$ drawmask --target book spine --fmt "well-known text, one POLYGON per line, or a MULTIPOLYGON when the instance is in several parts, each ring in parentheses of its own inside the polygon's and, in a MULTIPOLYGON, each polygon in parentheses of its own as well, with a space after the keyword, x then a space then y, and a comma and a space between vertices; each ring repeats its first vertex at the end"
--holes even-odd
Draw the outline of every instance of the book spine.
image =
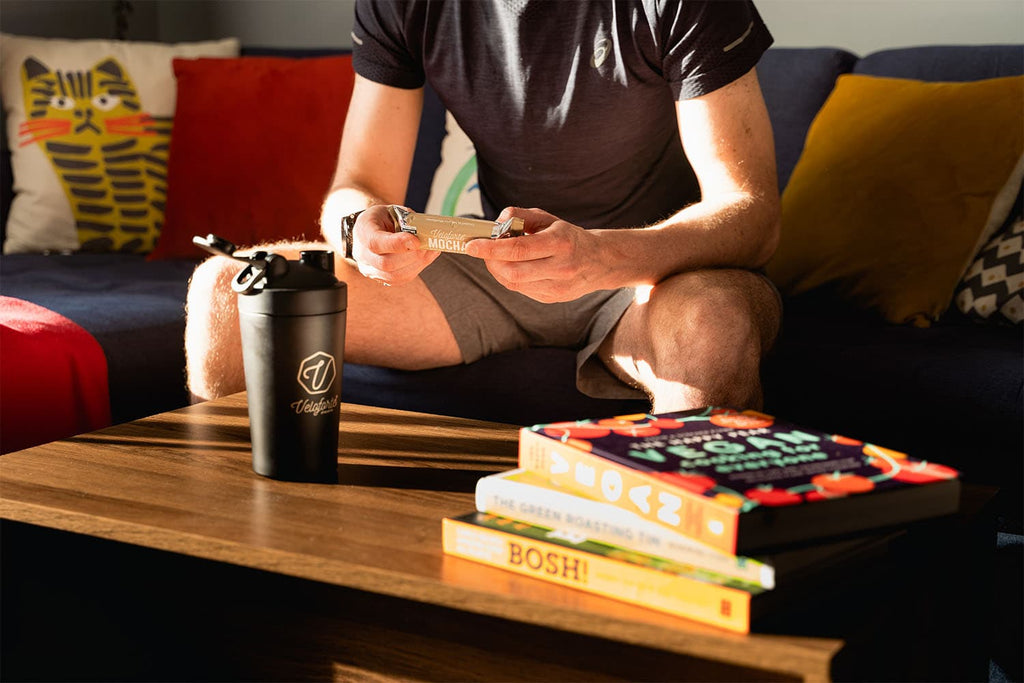
POLYGON ((539 474, 557 485, 589 497, 618 506, 726 553, 736 555, 739 517, 738 510, 664 481, 654 475, 639 471, 523 427, 519 441, 519 467, 539 474))
POLYGON ((572 532, 595 540, 708 570, 768 589, 775 586, 775 573, 773 566, 754 559, 724 553, 646 519, 622 508, 558 490, 541 483, 520 481, 507 475, 517 476, 515 472, 482 477, 476 485, 476 507, 478 511, 572 532))
POLYGON ((748 633, 750 622, 750 594, 741 590, 712 584, 639 566, 494 529, 479 526, 446 517, 443 521, 443 547, 445 553, 554 583, 709 624, 740 633, 748 633))

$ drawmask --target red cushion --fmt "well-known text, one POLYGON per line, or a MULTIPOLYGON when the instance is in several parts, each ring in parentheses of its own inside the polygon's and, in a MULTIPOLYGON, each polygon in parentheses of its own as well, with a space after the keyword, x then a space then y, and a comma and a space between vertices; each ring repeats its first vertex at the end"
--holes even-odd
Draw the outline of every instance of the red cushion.
POLYGON ((281 239, 320 239, 318 220, 321 206, 331 183, 354 80, 350 55, 319 58, 294 59, 266 57, 175 59, 173 65, 177 83, 177 100, 168 165, 168 193, 164 225, 156 247, 148 259, 197 258, 206 254, 191 244, 192 236, 214 233, 241 246, 281 239))
POLYGON ((107 364, 104 352, 94 337, 74 322, 48 309, 20 299, 3 296, 0 300, 0 340, 4 361, 0 363, 0 453, 5 453, 109 426, 111 419, 107 364))

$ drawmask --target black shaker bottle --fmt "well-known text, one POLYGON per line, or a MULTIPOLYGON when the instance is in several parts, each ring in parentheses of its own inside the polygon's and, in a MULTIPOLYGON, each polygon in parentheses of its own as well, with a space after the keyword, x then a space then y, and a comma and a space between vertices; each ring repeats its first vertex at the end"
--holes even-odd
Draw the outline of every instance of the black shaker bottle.
POLYGON ((348 288, 334 277, 334 257, 331 251, 304 251, 297 262, 276 254, 258 251, 243 257, 235 255, 236 246, 219 237, 193 238, 194 243, 210 252, 234 258, 247 264, 231 284, 238 295, 239 319, 252 442, 253 470, 260 475, 283 480, 337 483, 337 460, 343 356, 348 288))

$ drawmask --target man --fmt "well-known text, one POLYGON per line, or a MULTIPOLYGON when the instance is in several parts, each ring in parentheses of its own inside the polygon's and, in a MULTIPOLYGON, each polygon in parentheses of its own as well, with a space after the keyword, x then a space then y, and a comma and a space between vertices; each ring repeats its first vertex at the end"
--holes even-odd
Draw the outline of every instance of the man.
MULTIPOLYGON (((357 0, 353 37, 356 78, 333 186, 322 213, 323 236, 337 253, 351 255, 352 262, 339 261, 338 274, 350 286, 345 360, 415 370, 474 361, 485 355, 534 344, 579 348, 577 384, 587 394, 610 397, 648 395, 657 413, 712 404, 760 406, 759 361, 776 336, 780 311, 776 291, 756 270, 769 259, 777 243, 779 210, 772 135, 753 66, 772 40, 753 6, 745 1, 548 2, 533 0, 486 0, 433 2, 357 0), (465 256, 421 250, 416 236, 394 232, 386 206, 403 202, 416 139, 426 78, 475 144, 483 206, 489 218, 523 217, 528 234, 519 238, 472 241, 465 256), (341 217, 361 210, 347 241, 341 233, 341 217)), ((215 258, 198 268, 190 288, 186 342, 190 387, 195 396, 208 399, 244 388, 236 311, 228 283, 237 266, 215 258)))

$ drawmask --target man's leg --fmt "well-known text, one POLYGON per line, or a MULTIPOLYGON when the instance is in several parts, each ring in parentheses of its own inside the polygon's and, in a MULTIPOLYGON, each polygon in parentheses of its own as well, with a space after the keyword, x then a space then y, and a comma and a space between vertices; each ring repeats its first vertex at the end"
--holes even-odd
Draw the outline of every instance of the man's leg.
POLYGON ((778 334, 781 311, 777 296, 771 285, 760 275, 742 270, 707 270, 673 276, 652 288, 648 302, 638 301, 631 305, 600 349, 600 357, 612 371, 623 380, 645 390, 651 398, 654 412, 661 413, 712 405, 722 405, 749 408, 761 408, 760 362, 778 334))
MULTIPOLYGON (((348 284, 348 304, 346 319, 345 361, 372 364, 410 370, 459 364, 462 357, 450 328, 441 310, 421 280, 399 287, 387 287, 364 277, 342 260, 336 258, 336 275, 348 284)), ((200 265, 192 277, 188 291, 185 345, 189 389, 196 399, 206 400, 243 390, 244 382, 236 296, 229 284, 243 266, 239 262, 222 257, 213 257, 200 265)), ((295 260, 300 250, 324 248, 323 244, 292 244, 262 247, 295 260)))

